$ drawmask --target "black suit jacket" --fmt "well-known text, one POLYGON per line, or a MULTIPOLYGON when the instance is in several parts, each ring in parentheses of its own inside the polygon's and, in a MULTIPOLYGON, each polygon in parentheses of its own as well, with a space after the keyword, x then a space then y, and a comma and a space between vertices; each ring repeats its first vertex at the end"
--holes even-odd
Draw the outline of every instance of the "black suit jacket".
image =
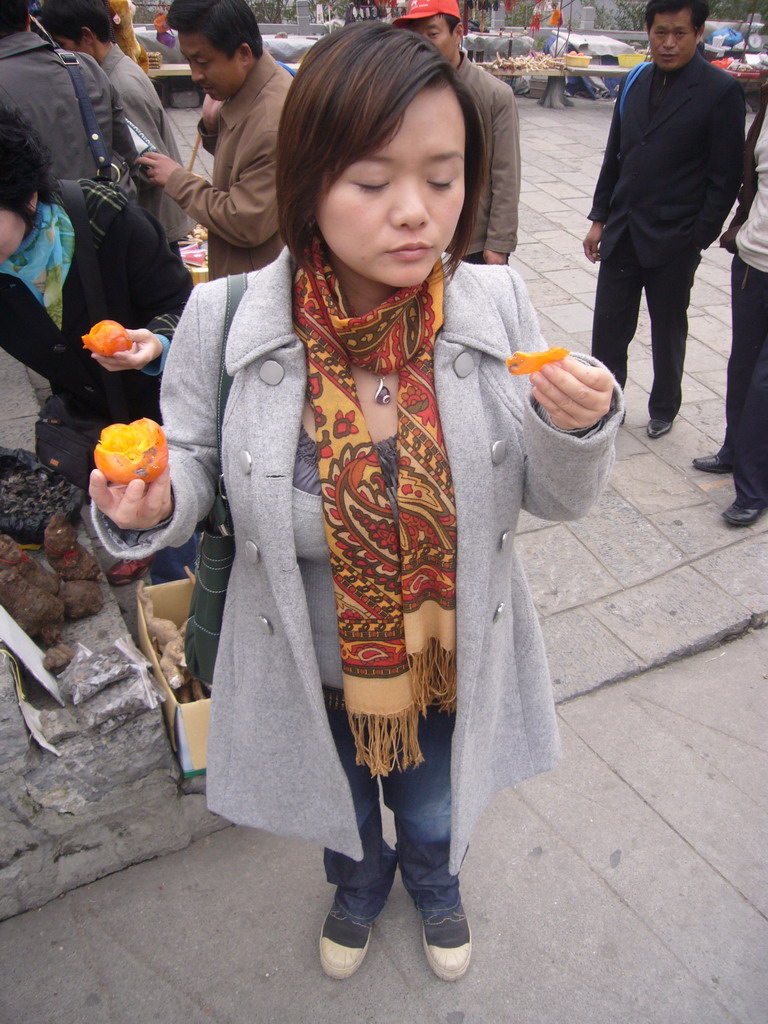
POLYGON ((600 249, 601 258, 609 258, 624 231, 628 228, 641 266, 652 267, 671 261, 687 248, 705 249, 715 240, 736 198, 741 179, 744 136, 745 105, 742 87, 738 82, 696 54, 682 72, 652 118, 649 112, 652 69, 644 70, 631 85, 622 111, 620 97, 617 101, 589 219, 605 223, 600 249))

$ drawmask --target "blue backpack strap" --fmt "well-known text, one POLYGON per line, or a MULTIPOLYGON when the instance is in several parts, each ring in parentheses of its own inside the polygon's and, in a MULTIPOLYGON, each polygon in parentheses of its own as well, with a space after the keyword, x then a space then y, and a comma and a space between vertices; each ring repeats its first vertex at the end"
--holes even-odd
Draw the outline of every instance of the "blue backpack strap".
POLYGON ((619 102, 619 116, 623 116, 623 110, 627 95, 632 85, 645 68, 653 63, 647 61, 636 65, 630 71, 626 78, 619 102))
POLYGON ((289 72, 292 76, 296 76, 296 71, 291 67, 279 60, 275 62, 289 72))

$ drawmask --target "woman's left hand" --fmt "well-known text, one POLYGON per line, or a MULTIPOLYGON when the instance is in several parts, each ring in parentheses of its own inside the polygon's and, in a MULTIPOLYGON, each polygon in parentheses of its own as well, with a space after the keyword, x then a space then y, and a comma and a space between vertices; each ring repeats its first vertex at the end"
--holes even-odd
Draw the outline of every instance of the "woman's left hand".
POLYGON ((116 353, 112 356, 103 356, 93 353, 92 357, 107 371, 140 370, 162 355, 163 345, 159 338, 147 329, 125 330, 133 345, 130 349, 116 353))
POLYGON ((546 364, 530 376, 534 397, 549 415, 553 424, 561 430, 579 430, 591 427, 607 414, 610 408, 615 382, 614 378, 605 367, 588 364, 569 356, 562 360, 546 364))

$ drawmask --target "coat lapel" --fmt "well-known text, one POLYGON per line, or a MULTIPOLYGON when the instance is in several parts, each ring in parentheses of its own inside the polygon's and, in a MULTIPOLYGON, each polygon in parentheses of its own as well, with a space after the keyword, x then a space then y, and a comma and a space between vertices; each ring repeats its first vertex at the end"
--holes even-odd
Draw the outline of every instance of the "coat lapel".
MULTIPOLYGON (((670 95, 664 98, 657 112, 647 123, 645 134, 647 135, 659 128, 682 107, 693 99, 696 90, 700 84, 701 78, 698 66, 698 59, 696 55, 681 72, 679 78, 670 95)), ((646 112, 650 101, 650 82, 652 75, 643 76, 648 79, 645 98, 645 108, 646 112)))

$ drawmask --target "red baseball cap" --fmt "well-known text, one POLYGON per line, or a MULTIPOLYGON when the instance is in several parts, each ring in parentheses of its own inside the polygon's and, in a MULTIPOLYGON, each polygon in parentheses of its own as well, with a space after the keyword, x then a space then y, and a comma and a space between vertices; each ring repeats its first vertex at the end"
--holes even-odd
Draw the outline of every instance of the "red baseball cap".
POLYGON ((425 19, 440 15, 448 15, 461 19, 461 14, 459 9, 458 0, 410 0, 408 14, 393 21, 392 24, 396 27, 401 27, 411 20, 425 19))

